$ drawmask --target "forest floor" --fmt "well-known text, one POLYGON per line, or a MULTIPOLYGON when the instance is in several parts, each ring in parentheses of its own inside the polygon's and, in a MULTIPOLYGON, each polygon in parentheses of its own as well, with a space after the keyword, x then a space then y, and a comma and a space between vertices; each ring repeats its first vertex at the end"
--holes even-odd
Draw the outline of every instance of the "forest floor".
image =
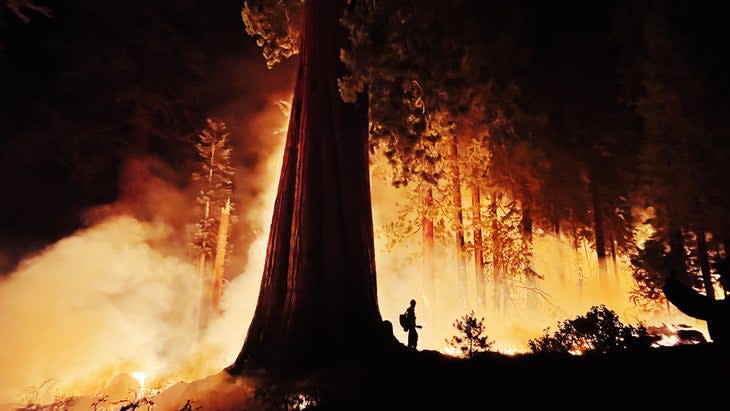
POLYGON ((201 380, 179 383, 143 401, 120 403, 99 403, 98 398, 86 397, 68 399, 54 407, 22 408, 26 410, 47 410, 147 411, 185 411, 342 410, 471 410, 514 409, 583 410, 728 409, 730 381, 730 354, 711 343, 578 356, 557 354, 522 354, 511 356, 488 352, 471 359, 448 357, 434 351, 409 351, 404 348, 398 352, 365 361, 345 361, 342 365, 295 378, 285 378, 251 370, 242 376, 233 377, 224 370, 201 380))
POLYGON ((448 410, 515 409, 583 410, 606 409, 612 410, 701 408, 728 409, 730 381, 730 356, 711 343, 655 348, 639 352, 622 352, 579 356, 551 354, 525 354, 514 356, 490 353, 471 359, 459 359, 444 356, 436 352, 408 352, 362 366, 354 366, 341 370, 326 370, 302 386, 302 392, 320 398, 319 409, 336 410, 448 410))

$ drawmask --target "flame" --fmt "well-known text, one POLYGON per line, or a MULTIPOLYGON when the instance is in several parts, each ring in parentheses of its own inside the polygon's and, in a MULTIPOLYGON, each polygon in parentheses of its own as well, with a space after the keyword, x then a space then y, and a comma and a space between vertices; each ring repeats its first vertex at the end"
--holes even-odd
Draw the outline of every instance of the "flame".
POLYGON ((584 354, 584 352, 582 349, 578 348, 575 348, 569 351, 569 352, 571 355, 580 356, 584 354))
POLYGON ((134 371, 131 375, 139 384, 139 388, 137 396, 138 399, 143 397, 143 396, 145 389, 145 382, 148 377, 147 373, 143 371, 134 371))
POLYGON ((666 347, 678 345, 697 344, 708 340, 709 339, 706 334, 699 330, 693 329, 685 325, 679 326, 672 324, 662 324, 662 326, 649 327, 648 330, 650 334, 658 338, 657 340, 652 343, 652 347, 666 347))
MULTIPOLYGON (((273 131, 275 143, 269 143, 268 160, 250 175, 241 176, 241 187, 254 180, 264 189, 239 207, 240 217, 253 227, 245 266, 223 291, 222 302, 227 314, 211 324, 200 341, 191 342, 191 332, 183 327, 191 318, 176 318, 197 296, 180 292, 196 288, 186 280, 195 269, 167 255, 166 227, 148 226, 130 217, 98 225, 59 242, 0 281, 0 318, 4 329, 17 330, 8 350, 0 350, 0 367, 20 372, 0 376, 0 403, 13 400, 21 388, 53 378, 59 381, 59 390, 75 395, 96 390, 95 383, 76 382, 81 378, 100 381, 123 370, 137 369, 131 375, 139 384, 138 397, 181 381, 200 379, 229 365, 238 353, 255 306, 264 260, 288 120, 289 102, 283 101, 255 129, 273 131), (170 347, 185 347, 162 359, 157 355, 170 347), (67 348, 64 358, 56 355, 59 344, 67 348), (19 308, 34 307, 28 314, 17 314, 19 308), (109 364, 102 361, 122 358, 121 364, 109 364), (73 300, 54 296, 81 295, 73 300), (98 321, 93 328, 86 325, 91 321, 98 321), (84 330, 96 330, 94 334, 83 334, 84 330), (28 348, 26 341, 39 341, 28 348), (30 362, 32 367, 18 365, 30 362)), ((604 303, 618 313, 624 322, 682 321, 701 329, 706 325, 676 313, 652 317, 635 309, 626 296, 632 280, 628 261, 620 260, 610 278, 601 278, 587 242, 576 247, 566 238, 535 232, 532 268, 545 277, 537 284, 542 294, 535 294, 535 307, 528 307, 515 290, 514 301, 497 309, 489 303, 474 311, 486 318, 485 328, 497 351, 506 355, 521 354, 528 339, 538 337, 543 328, 584 313, 592 305, 604 303)), ((391 248, 379 232, 392 221, 402 217, 395 206, 407 199, 405 192, 373 176, 371 183, 378 282, 378 301, 382 316, 397 325, 397 318, 412 297, 420 301, 416 312, 424 327, 419 333, 419 349, 437 349, 456 332, 452 322, 468 311, 467 307, 476 306, 474 266, 468 266, 468 301, 459 300, 455 292, 456 265, 452 255, 453 243, 438 248, 434 263, 438 270, 434 296, 425 291, 420 238, 414 237, 391 248)), ((675 345, 681 342, 676 328, 656 342, 656 346, 675 345)), ((443 355, 463 358, 465 353, 451 346, 439 349, 443 355)), ((571 353, 580 356, 586 349, 577 346, 571 353)), ((405 343, 406 334, 396 333, 396 337, 405 343)))
POLYGON ((518 349, 514 347, 507 347, 499 349, 498 348, 497 352, 509 356, 515 356, 515 355, 523 353, 523 351, 518 349))
MULTIPOLYGON (((276 193, 288 120, 288 103, 283 99, 254 117, 252 129, 261 131, 257 137, 267 152, 260 152, 261 161, 236 173, 239 185, 249 189, 238 192, 238 218, 247 241, 238 251, 247 257, 239 272, 231 272, 231 282, 224 288, 222 298, 223 315, 211 322, 206 330, 199 330, 196 302, 200 301, 195 266, 183 256, 189 233, 177 227, 189 220, 189 195, 158 178, 126 198, 125 207, 117 207, 116 203, 90 214, 89 227, 72 234, 19 264, 17 270, 0 276, 0 329, 9 330, 0 353, 0 405, 18 402, 30 386, 34 403, 47 403, 57 396, 83 396, 102 391, 111 380, 122 374, 129 376, 133 387, 138 383, 140 395, 152 395, 174 384, 202 379, 223 369, 235 359, 252 315, 263 269, 268 232, 276 193), (165 207, 149 207, 145 220, 128 211, 138 203, 164 203, 165 207), (52 389, 48 389, 45 381, 53 381, 52 389)), ((135 168, 129 177, 139 177, 135 168)))
POLYGON ((450 357, 456 357, 456 358, 464 356, 463 352, 455 347, 447 346, 448 347, 444 347, 439 351, 443 354, 450 357))

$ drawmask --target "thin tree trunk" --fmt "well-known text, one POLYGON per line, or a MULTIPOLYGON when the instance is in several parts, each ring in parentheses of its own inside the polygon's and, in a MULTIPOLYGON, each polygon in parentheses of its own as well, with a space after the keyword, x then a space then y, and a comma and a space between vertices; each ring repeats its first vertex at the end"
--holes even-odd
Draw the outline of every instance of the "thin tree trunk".
POLYGON ((581 239, 576 229, 573 234, 572 242, 575 253, 575 263, 577 271, 577 281, 579 296, 582 296, 583 292, 584 282, 584 271, 582 265, 580 261, 580 247, 581 239))
MULTIPOLYGON (((207 283, 207 259, 206 248, 208 247, 207 240, 207 231, 202 239, 201 246, 201 253, 199 257, 198 266, 198 270, 199 274, 203 280, 203 283, 207 283)), ((205 221, 209 219, 210 211, 210 200, 206 200, 204 208, 204 215, 203 220, 205 221)))
POLYGON ((669 226, 670 257, 671 269, 676 271, 682 275, 686 275, 685 253, 683 235, 681 229, 671 219, 669 226))
POLYGON ((720 275, 720 278, 718 282, 720 287, 722 291, 723 298, 726 298, 728 294, 727 280, 723 280, 723 268, 724 264, 722 261, 720 246, 720 240, 713 235, 712 250, 715 269, 716 274, 720 275))
POLYGON ((614 275, 618 275, 617 259, 616 242, 612 235, 609 240, 610 250, 612 265, 613 273, 614 275))
POLYGON ((720 241, 717 242, 717 257, 719 265, 717 272, 721 276, 720 283, 723 289, 723 293, 726 299, 730 294, 730 273, 727 266, 730 264, 730 260, 728 251, 730 251, 730 224, 724 224, 722 230, 723 233, 720 241), (720 243, 722 246, 722 254, 720 250, 720 243))
POLYGON ((557 209, 553 209, 553 215, 551 219, 551 223, 553 232, 554 235, 559 238, 560 236, 560 220, 557 209))
POLYGON ((454 136, 451 141, 451 158, 453 166, 452 179, 452 188, 454 212, 455 236, 455 247, 457 262, 457 269, 458 295, 462 305, 465 309, 468 302, 466 269, 465 245, 463 223, 463 215, 461 191, 461 180, 459 163, 458 144, 456 137, 454 136))
POLYGON ((597 183, 592 179, 589 184, 591 192, 593 207, 594 233, 595 239, 596 255, 598 260, 599 272, 600 275, 604 275, 607 273, 606 264, 606 259, 605 238, 604 233, 602 213, 600 204, 601 202, 597 183))
MULTIPOLYGON (((198 271, 201 288, 197 317, 198 317, 198 331, 201 332, 207 327, 210 307, 211 290, 209 286, 210 282, 210 277, 208 269, 207 254, 208 243, 207 240, 208 232, 206 231, 201 241, 200 254, 198 261, 198 271)), ((203 221, 208 221, 210 214, 210 200, 205 200, 203 221)))
POLYGON ((309 0, 304 3, 304 25, 288 132, 258 301, 242 350, 228 371, 234 375, 247 368, 272 367, 305 370, 376 354, 393 338, 386 339, 377 300, 368 158, 367 121, 367 103, 362 100, 354 104, 343 103, 338 91, 337 80, 345 71, 339 59, 339 49, 347 46, 347 34, 339 21, 348 0, 309 0))
POLYGON ((472 187, 472 201, 473 217, 472 221, 473 227, 474 253, 476 288, 477 307, 484 309, 486 302, 486 288, 484 274, 483 252, 481 220, 481 204, 480 187, 475 183, 472 187))
POLYGON ((712 281, 706 239, 706 234, 703 229, 699 229, 696 234, 698 243, 698 258, 701 270, 702 277, 706 295, 712 300, 716 299, 714 291, 714 287, 712 281))
POLYGON ((523 202, 522 208, 521 223, 520 225, 522 241, 526 244, 528 256, 527 267, 525 275, 526 275, 525 281, 531 289, 527 291, 527 307, 532 310, 537 308, 537 302, 535 290, 537 287, 534 276, 532 274, 531 260, 533 240, 533 223, 529 207, 525 206, 523 202))
POLYGON ((671 304, 669 300, 667 299, 665 303, 666 305, 666 309, 667 315, 672 315, 671 304))
POLYGON ((213 309, 220 313, 220 303, 224 273, 226 253, 228 245, 228 235, 230 215, 231 206, 229 197, 226 202, 225 206, 221 208, 221 213, 218 232, 213 270, 213 278, 211 290, 211 304, 213 309))
POLYGON ((429 184, 424 191, 423 202, 422 224, 423 258, 423 271, 426 277, 427 291, 427 297, 435 302, 437 298, 437 289, 434 265, 434 227, 433 220, 430 215, 433 207, 433 189, 429 184))
POLYGON ((556 256, 558 263, 556 268, 559 281, 561 285, 565 285, 566 275, 567 270, 573 271, 570 268, 569 264, 565 264, 566 260, 565 252, 564 247, 564 236, 558 232, 555 236, 558 243, 557 246, 557 254, 556 256))
POLYGON ((491 195, 491 202, 489 208, 489 217, 491 221, 491 230, 492 266, 493 280, 493 300, 494 308, 500 316, 504 313, 503 298, 503 277, 500 250, 500 241, 498 215, 497 215, 499 196, 494 191, 491 195))
POLYGON ((521 233, 524 240, 530 244, 532 244, 533 238, 533 224, 529 208, 523 206, 522 210, 521 227, 521 233))

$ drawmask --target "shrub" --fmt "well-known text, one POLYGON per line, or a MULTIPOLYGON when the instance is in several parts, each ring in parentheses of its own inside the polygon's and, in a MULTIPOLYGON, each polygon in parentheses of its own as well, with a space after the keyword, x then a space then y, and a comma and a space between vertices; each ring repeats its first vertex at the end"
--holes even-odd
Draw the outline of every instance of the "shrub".
POLYGON ((489 351, 494 342, 488 340, 488 336, 485 334, 484 318, 477 319, 473 310, 466 314, 452 324, 460 333, 446 340, 449 345, 462 351, 466 356, 471 357, 476 352, 480 352, 489 351))
POLYGON ((650 338, 645 327, 641 323, 637 327, 622 324, 615 312, 602 305, 594 306, 584 315, 568 321, 558 322, 558 329, 551 334, 550 327, 546 328, 542 337, 529 340, 528 345, 533 353, 544 352, 559 352, 577 354, 582 354, 588 352, 598 352, 602 353, 633 348, 645 348, 650 346, 650 338))

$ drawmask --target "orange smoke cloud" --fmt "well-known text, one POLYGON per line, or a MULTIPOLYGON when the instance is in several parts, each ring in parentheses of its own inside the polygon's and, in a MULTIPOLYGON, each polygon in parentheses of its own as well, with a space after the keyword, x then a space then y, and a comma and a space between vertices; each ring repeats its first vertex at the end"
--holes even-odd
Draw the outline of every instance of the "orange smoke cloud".
MULTIPOLYGON (((3 332, 3 348, 0 352, 0 404, 18 401, 26 389, 52 381, 43 402, 56 396, 96 393, 117 374, 143 371, 149 375, 146 386, 166 386, 177 381, 199 379, 216 373, 232 362, 239 351, 256 305, 282 157, 286 119, 275 100, 271 101, 246 123, 247 138, 235 140, 238 163, 234 195, 238 219, 232 234, 237 256, 230 261, 222 302, 224 313, 199 334, 197 308, 202 287, 197 273, 183 252, 189 238, 189 202, 192 194, 169 182, 166 166, 150 158, 130 160, 126 168, 124 190, 118 203, 88 212, 90 227, 62 240, 22 264, 0 283, 0 328, 3 332)), ((625 261, 609 285, 598 281, 596 264, 559 239, 537 234, 534 245, 533 268, 546 277, 538 285, 548 298, 533 305, 515 304, 504 318, 477 310, 477 315, 486 317, 487 332, 498 350, 509 351, 524 350, 528 339, 537 337, 547 325, 584 313, 591 305, 604 304, 618 313, 623 321, 695 322, 678 314, 672 318, 649 318, 632 307, 627 294, 631 279, 625 261), (583 282, 578 288, 577 265, 582 266, 583 282)), ((452 322, 473 307, 461 307, 456 294, 456 266, 451 245, 441 245, 436 256, 439 297, 425 301, 419 241, 415 239, 391 250, 386 249, 384 237, 375 238, 379 304, 383 318, 395 323, 411 298, 418 299, 417 314, 423 326, 418 348, 440 350, 454 333, 452 322)), ((396 203, 405 199, 404 193, 375 178, 371 186, 376 232, 396 217, 396 203)), ((470 301, 474 302, 474 271, 468 273, 470 301)), ((407 336, 396 326, 394 332, 403 343, 407 336)), ((244 127, 229 121, 231 130, 244 127)))
POLYGON ((33 401, 48 403, 58 396, 92 394, 100 391, 117 375, 143 371, 149 375, 146 384, 153 387, 181 380, 197 379, 218 371, 232 362, 241 346, 256 303, 285 136, 277 131, 287 121, 275 100, 250 120, 258 126, 259 139, 266 139, 266 150, 252 166, 237 166, 239 189, 235 197, 240 226, 252 233, 239 251, 245 262, 236 268, 222 298, 223 315, 211 322, 207 329, 199 331, 199 305, 202 287, 199 275, 184 252, 192 232, 190 216, 191 193, 170 183, 169 167, 149 157, 129 160, 122 175, 122 191, 118 202, 88 210, 85 214, 89 227, 57 242, 36 255, 23 261, 16 270, 0 280, 0 327, 3 331, 3 348, 0 352, 0 404, 17 403, 32 393, 33 401))
POLYGON ((40 385, 49 380, 55 381, 50 395, 92 389, 118 372, 131 371, 140 367, 159 373, 169 362, 178 361, 189 349, 188 337, 193 331, 196 323, 193 311, 187 304, 199 298, 199 286, 196 274, 191 265, 179 258, 161 253, 150 246, 150 242, 164 240, 170 233, 164 225, 146 224, 125 215, 111 218, 56 243, 37 256, 23 262, 20 267, 0 284, 0 327, 3 331, 3 348, 0 352, 0 364, 4 365, 0 378, 0 402, 15 401, 26 388, 40 385))

